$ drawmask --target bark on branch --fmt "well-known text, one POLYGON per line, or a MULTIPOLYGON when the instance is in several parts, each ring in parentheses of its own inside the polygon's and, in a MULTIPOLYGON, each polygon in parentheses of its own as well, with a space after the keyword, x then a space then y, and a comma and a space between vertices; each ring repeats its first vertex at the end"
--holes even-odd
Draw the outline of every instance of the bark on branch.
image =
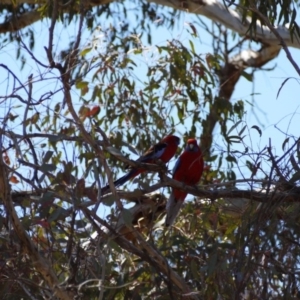
MULTIPOLYGON (((241 51, 240 53, 234 56, 227 61, 222 68, 222 69, 217 72, 219 77, 220 83, 220 90, 218 96, 219 100, 212 103, 209 113, 204 121, 203 132, 201 136, 201 145, 204 151, 211 151, 212 142, 213 138, 213 131, 219 119, 218 110, 220 102, 218 101, 230 101, 232 95, 234 91, 235 86, 240 78, 244 70, 249 67, 255 68, 259 68, 261 67, 278 56, 281 49, 281 47, 277 45, 263 45, 261 49, 257 51, 250 49, 241 51)), ((206 154, 208 156, 210 155, 206 154)))
MULTIPOLYGON (((148 2, 171 7, 175 9, 186 11, 196 14, 205 16, 211 20, 219 23, 243 36, 248 36, 250 23, 249 19, 243 22, 242 17, 237 11, 225 6, 223 1, 211 0, 199 0, 185 1, 184 3, 180 0, 149 0, 148 2)), ((253 39, 258 40, 264 43, 272 45, 279 45, 278 39, 268 27, 261 24, 261 22, 257 21, 256 26, 256 32, 250 37, 253 39)), ((274 28, 286 43, 290 47, 300 48, 300 40, 295 36, 291 37, 290 31, 288 30, 289 24, 285 26, 274 26, 274 28)))
MULTIPOLYGON (((219 22, 227 28, 232 30, 243 36, 247 36, 249 33, 249 19, 243 22, 242 17, 238 12, 224 5, 224 2, 215 0, 200 0, 184 1, 184 6, 182 0, 148 0, 149 3, 154 3, 162 6, 169 7, 195 14, 202 15, 215 22, 219 22)), ((6 23, 0 24, 0 33, 10 32, 22 29, 42 18, 40 14, 38 18, 37 11, 38 10, 19 16, 18 20, 12 20, 6 23)), ((257 21, 256 26, 256 32, 252 34, 251 38, 272 45, 279 45, 279 40, 269 28, 257 21)), ((296 35, 291 36, 289 29, 289 23, 285 26, 274 26, 274 28, 288 47, 300 48, 300 42, 296 35)), ((84 2, 85 7, 94 7, 114 2, 113 0, 88 0, 84 2)), ((35 1, 31 0, 18 0, 15 2, 19 5, 24 3, 31 4, 37 4, 41 5, 46 4, 44 0, 35 1)), ((68 12, 69 7, 61 5, 60 7, 64 12, 68 12)), ((2 0, 2 4, 11 4, 11 0, 2 0)), ((73 5, 72 10, 74 11, 78 10, 79 14, 80 8, 73 5)))
MULTIPOLYGON (((295 188, 289 191, 282 192, 274 190, 269 193, 265 193, 265 191, 248 190, 230 189, 219 189, 211 190, 203 189, 196 187, 189 186, 168 177, 164 175, 163 182, 151 186, 147 189, 142 189, 131 192, 118 191, 117 193, 121 198, 136 202, 146 194, 151 193, 159 189, 167 186, 183 190, 190 194, 198 197, 201 199, 208 199, 212 200, 229 198, 233 199, 242 198, 248 199, 256 202, 263 203, 270 201, 274 203, 279 202, 285 202, 289 203, 300 202, 300 188, 295 187, 295 188)), ((105 195, 103 199, 110 196, 109 195, 105 195)))

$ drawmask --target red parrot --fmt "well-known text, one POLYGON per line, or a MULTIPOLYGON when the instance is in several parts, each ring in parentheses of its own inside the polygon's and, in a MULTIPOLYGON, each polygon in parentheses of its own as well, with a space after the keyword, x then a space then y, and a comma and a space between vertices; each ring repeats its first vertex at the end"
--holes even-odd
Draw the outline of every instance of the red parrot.
MULTIPOLYGON (((194 185, 198 183, 202 175, 204 164, 202 153, 195 139, 189 139, 185 150, 180 156, 177 161, 173 170, 173 179, 174 179, 188 185, 194 185)), ((173 189, 171 194, 168 200, 166 208, 167 211, 166 222, 165 224, 167 227, 172 225, 179 212, 180 209, 187 195, 185 191, 178 189, 173 189)))
MULTIPOLYGON (((174 135, 169 135, 164 138, 158 143, 152 146, 140 157, 135 161, 145 163, 155 163, 155 161, 160 160, 164 163, 167 163, 175 154, 178 146, 180 142, 180 138, 174 135)), ((116 187, 117 187, 125 183, 129 180, 134 178, 147 170, 143 170, 145 169, 132 168, 127 174, 113 182, 116 187)), ((107 193, 111 190, 110 189, 109 185, 107 185, 101 189, 102 196, 107 193)))

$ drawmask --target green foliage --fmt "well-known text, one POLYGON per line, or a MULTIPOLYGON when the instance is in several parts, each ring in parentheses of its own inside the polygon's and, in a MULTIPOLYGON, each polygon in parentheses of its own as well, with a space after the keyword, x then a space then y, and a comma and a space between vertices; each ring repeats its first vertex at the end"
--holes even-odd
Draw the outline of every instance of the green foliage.
MULTIPOLYGON (((244 18, 250 17, 250 32, 256 30, 255 22, 259 19, 256 14, 250 11, 249 8, 254 5, 256 6, 257 10, 265 16, 269 21, 272 25, 276 26, 277 24, 282 25, 290 24, 289 28, 293 33, 293 28, 298 27, 296 22, 297 10, 299 7, 299 1, 282 0, 278 0, 266 1, 265 0, 259 1, 244 0, 239 2, 240 8, 241 14, 242 12, 244 18)), ((299 36, 298 31, 296 34, 299 36)), ((263 25, 265 23, 262 21, 263 25)))
MULTIPOLYGON (((153 28, 148 24, 160 18, 171 31, 180 15, 176 10, 167 10, 149 3, 133 1, 133 12, 138 17, 135 26, 128 22, 130 10, 121 2, 86 10, 83 14, 84 25, 92 35, 82 41, 76 36, 61 46, 62 41, 55 26, 53 35, 49 35, 49 45, 53 45, 53 50, 41 59, 34 50, 37 46, 33 29, 24 30, 24 38, 12 33, 10 40, 18 49, 17 58, 22 60, 21 70, 29 60, 39 67, 22 76, 1 63, 4 86, 0 95, 3 106, 3 126, 1 130, 1 148, 4 165, 2 175, 12 187, 11 197, 22 226, 27 232, 34 247, 57 277, 59 285, 79 299, 182 299, 189 291, 201 299, 238 299, 248 291, 252 298, 270 299, 274 294, 290 300, 296 293, 299 276, 296 269, 299 263, 299 204, 292 202, 294 194, 299 192, 299 141, 290 137, 285 139, 282 146, 285 152, 281 157, 274 157, 271 146, 259 150, 251 143, 252 134, 262 136, 263 130, 256 123, 251 127, 245 122, 246 105, 244 99, 233 102, 222 94, 221 78, 230 54, 227 42, 222 43, 217 34, 228 37, 223 30, 213 32, 215 46, 212 53, 201 53, 196 40, 200 35, 198 27, 188 22, 188 40, 173 39, 150 47, 145 41, 151 42, 153 28), (107 183, 110 168, 113 177, 118 177, 125 168, 121 161, 123 156, 134 158, 163 136, 173 132, 182 137, 181 148, 188 137, 195 137, 203 143, 209 130, 211 135, 217 124, 221 128, 216 135, 223 141, 210 144, 209 149, 203 149, 207 165, 198 188, 211 192, 211 200, 202 195, 192 202, 189 196, 174 226, 167 230, 161 226, 169 191, 167 187, 160 189, 158 195, 139 193, 161 181, 157 175, 149 174, 143 175, 126 186, 131 196, 120 198, 113 194, 101 198, 101 186, 107 183), (228 196, 214 199, 214 193, 226 191, 228 196), (256 197, 244 197, 243 190, 252 192, 256 197), (179 286, 178 278, 184 282, 190 291, 179 286), (98 24, 101 20, 112 23, 103 27, 98 24), (278 192, 286 193, 279 200, 275 197, 278 192), (239 189, 241 197, 232 196, 239 189), (148 248, 152 249, 154 255, 149 255, 148 248), (117 24, 119 19, 125 20, 122 24, 117 24), (260 198, 254 193, 260 190, 260 198), (79 48, 73 49, 78 41, 79 48), (55 62, 50 61, 51 54, 55 62)), ((20 242, 18 228, 14 227, 1 190, 0 217, 0 299, 17 299, 33 294, 37 300, 53 297, 53 286, 47 284, 25 245, 20 242)), ((272 22, 295 21, 296 13, 291 2, 257 2, 258 7, 272 22)), ((70 24, 78 23, 79 16, 76 1, 67 13, 61 8, 56 12, 52 1, 39 7, 39 11, 45 18, 56 13, 60 28, 69 28, 70 24)), ((0 5, 0 13, 7 13, 6 21, 14 15, 32 11, 37 6, 0 5)), ((244 71, 240 73, 251 83, 255 77, 244 71)), ((248 1, 239 3, 245 6, 249 5, 248 1)), ((241 50, 238 42, 235 51, 241 50)))

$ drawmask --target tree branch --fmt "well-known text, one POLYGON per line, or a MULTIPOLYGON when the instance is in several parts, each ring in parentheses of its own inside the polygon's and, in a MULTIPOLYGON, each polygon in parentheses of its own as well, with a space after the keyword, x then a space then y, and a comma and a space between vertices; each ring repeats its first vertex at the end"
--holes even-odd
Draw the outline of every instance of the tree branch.
MULTIPOLYGON (((250 23, 249 19, 243 22, 242 16, 236 11, 224 5, 222 1, 212 0, 199 0, 185 1, 183 6, 183 0, 148 0, 149 3, 153 3, 167 7, 192 13, 204 16, 215 22, 219 22, 227 28, 232 30, 243 36, 248 36, 250 23)), ((10 21, 0 25, 0 33, 9 32, 19 30, 41 19, 41 15, 35 11, 28 12, 28 16, 20 16, 17 22, 10 21)), ((279 45, 280 42, 272 30, 266 26, 262 25, 258 20, 256 26, 256 31, 250 38, 272 45, 279 45)), ((285 26, 274 26, 274 30, 278 33, 287 46, 296 48, 300 48, 300 42, 296 35, 292 37, 287 25, 285 26)), ((86 8, 89 7, 94 7, 114 2, 113 0, 87 0, 84 4, 86 8)), ((42 5, 46 2, 43 0, 36 1, 30 0, 16 0, 17 4, 38 4, 42 5)), ((73 11, 80 12, 80 5, 71 7, 73 11)), ((11 0, 2 0, 2 4, 11 4, 11 0)), ((64 12, 68 12, 68 6, 61 6, 64 12)))
MULTIPOLYGON (((208 199, 212 200, 228 198, 243 198, 258 202, 265 203, 269 201, 280 202, 284 199, 284 202, 292 203, 296 202, 300 202, 300 197, 299 188, 295 188, 289 191, 285 192, 271 192, 267 194, 263 191, 245 190, 233 189, 235 190, 227 189, 206 190, 196 187, 189 186, 163 175, 163 182, 153 185, 146 189, 135 190, 134 192, 117 191, 117 194, 123 199, 130 200, 136 202, 139 198, 143 199, 144 195, 154 192, 160 188, 167 187, 177 188, 202 199, 208 199)), ((109 195, 105 195, 103 199, 110 196, 109 195)))
MULTIPOLYGON (((18 19, 13 18, 9 21, 0 24, 0 33, 14 32, 22 29, 42 19, 40 11, 35 10, 33 11, 27 12, 20 16, 18 16, 18 19)), ((9 0, 9 4, 11 4, 11 0, 9 0)))
POLYGON ((220 83, 219 100, 212 103, 209 113, 204 121, 203 130, 201 137, 201 145, 204 151, 209 151, 211 148, 213 135, 213 131, 219 119, 218 111, 220 103, 219 101, 224 101, 229 101, 231 97, 234 90, 235 86, 239 79, 242 73, 242 71, 249 67, 255 68, 259 68, 261 67, 276 57, 279 53, 281 49, 281 46, 275 45, 263 45, 259 51, 255 51, 251 49, 241 51, 240 53, 234 56, 227 61, 218 73, 220 83))
MULTIPOLYGON (((175 0, 171 1, 167 0, 148 0, 148 2, 170 7, 179 10, 187 11, 195 14, 202 15, 213 21, 220 23, 226 27, 238 33, 242 36, 248 36, 250 23, 250 19, 249 18, 243 22, 242 16, 236 11, 224 5, 222 1, 212 0, 199 0, 185 1, 183 6, 181 0, 175 0)), ((266 26, 262 25, 258 20, 256 26, 256 32, 251 37, 251 39, 255 39, 267 44, 278 46, 280 43, 277 36, 266 26)), ((285 42, 287 46, 298 48, 300 48, 300 42, 296 35, 293 36, 293 40, 292 42, 291 34, 287 27, 288 25, 284 26, 274 26, 274 28, 285 42)))

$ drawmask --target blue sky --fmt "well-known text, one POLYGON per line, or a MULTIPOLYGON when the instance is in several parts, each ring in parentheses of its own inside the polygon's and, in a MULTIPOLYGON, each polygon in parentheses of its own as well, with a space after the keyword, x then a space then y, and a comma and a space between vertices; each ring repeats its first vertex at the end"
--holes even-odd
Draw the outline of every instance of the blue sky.
MULTIPOLYGON (((279 145, 284 139, 284 134, 279 131, 288 132, 297 136, 298 132, 297 124, 299 112, 299 98, 298 94, 299 88, 298 75, 288 60, 282 49, 280 56, 263 67, 270 68, 276 66, 273 71, 260 71, 255 73, 254 85, 254 91, 252 84, 243 77, 240 79, 233 94, 232 101, 241 99, 245 99, 254 104, 253 108, 247 106, 247 116, 245 120, 247 123, 255 125, 262 125, 263 133, 262 137, 258 142, 263 143, 267 143, 270 136, 274 141, 275 145, 279 145), (285 84, 277 98, 278 91, 282 82, 288 77, 294 77, 285 84), (254 93, 256 93, 254 97, 250 96, 254 93)), ((188 22, 193 23, 195 19, 192 14, 184 14, 177 23, 174 30, 153 27, 154 34, 152 36, 153 42, 149 49, 155 51, 155 45, 164 45, 167 40, 177 39, 184 43, 188 41, 191 37, 187 32, 189 29, 188 22)), ((1 62, 12 68, 21 79, 26 80, 27 76, 33 71, 36 75, 38 71, 36 64, 28 58, 24 69, 20 72, 20 63, 16 58, 16 46, 12 44, 1 49, 1 62)), ((36 34, 36 44, 34 52, 42 61, 47 59, 44 49, 40 45, 47 46, 48 40, 48 31, 47 27, 38 22, 33 27, 36 34)), ((67 47, 69 40, 76 35, 77 29, 71 26, 66 29, 58 25, 59 30, 56 30, 55 34, 58 38, 62 38, 59 45, 54 45, 54 49, 59 48, 67 47)), ((198 29, 199 37, 194 40, 196 48, 201 54, 211 53, 210 37, 203 29, 198 29)), ((296 62, 299 61, 299 50, 290 48, 292 55, 296 62)), ((142 75, 144 65, 148 55, 144 55, 145 61, 141 59, 140 68, 141 73, 136 76, 142 75)), ((86 30, 82 40, 83 45, 90 37, 90 33, 86 30)), ((49 21, 45 21, 49 26, 49 21)))
MULTIPOLYGON (((299 115, 300 109, 299 92, 300 88, 297 74, 288 60, 284 52, 282 50, 279 57, 263 67, 266 68, 277 67, 272 71, 260 71, 255 73, 254 86, 250 82, 243 78, 239 80, 231 101, 235 101, 242 99, 249 101, 253 106, 247 104, 246 109, 247 113, 243 121, 248 125, 249 130, 248 132, 249 136, 245 139, 245 143, 252 146, 253 151, 258 152, 268 145, 271 138, 274 154, 280 155, 284 152, 281 147, 283 142, 288 135, 298 137, 299 135, 299 115), (287 77, 295 77, 285 84, 277 98, 278 91, 282 83, 287 77), (260 138, 256 130, 250 129, 254 125, 258 125, 262 130, 262 135, 260 138)), ((152 45, 149 45, 149 51, 156 51, 155 45, 164 45, 167 40, 177 39, 184 43, 188 41, 191 37, 188 33, 189 27, 187 23, 195 23, 195 17, 191 14, 182 14, 176 25, 174 30, 170 30, 153 26, 153 38, 152 45)), ((39 71, 36 64, 28 58, 23 70, 20 72, 20 63, 16 58, 16 45, 10 44, 0 50, 1 58, 1 62, 10 67, 24 82, 30 73, 38 75, 39 71)), ((44 24, 36 23, 32 27, 36 34, 36 44, 34 52, 41 61, 46 61, 46 56, 43 46, 47 46, 48 40, 48 32, 49 20, 44 20, 44 24)), ((55 35, 60 41, 58 45, 54 45, 54 49, 62 49, 67 47, 68 43, 72 37, 76 36, 77 28, 71 25, 67 30, 59 25, 55 35)), ((199 37, 194 41, 196 49, 204 55, 212 52, 210 44, 210 37, 203 29, 198 29, 199 37)), ((140 74, 136 74, 137 77, 142 77, 145 69, 148 57, 146 53, 141 57, 139 70, 140 74)), ((214 145, 223 145, 222 138, 217 128, 215 131, 214 140, 214 145)), ((91 38, 91 34, 86 29, 82 37, 82 45, 87 44, 91 38)), ((36 93, 43 93, 43 89, 50 84, 55 84, 55 81, 49 81, 42 83, 36 91, 36 93)), ((292 55, 296 62, 300 61, 299 50, 295 49, 290 49, 292 55)), ((7 82, 4 79, 0 85, 5 90, 7 82)), ((1 104, 4 113, 7 109, 8 105, 1 104)), ((243 145, 238 145, 236 148, 243 152, 243 145)), ((248 172, 246 168, 241 168, 246 172, 248 172)))

